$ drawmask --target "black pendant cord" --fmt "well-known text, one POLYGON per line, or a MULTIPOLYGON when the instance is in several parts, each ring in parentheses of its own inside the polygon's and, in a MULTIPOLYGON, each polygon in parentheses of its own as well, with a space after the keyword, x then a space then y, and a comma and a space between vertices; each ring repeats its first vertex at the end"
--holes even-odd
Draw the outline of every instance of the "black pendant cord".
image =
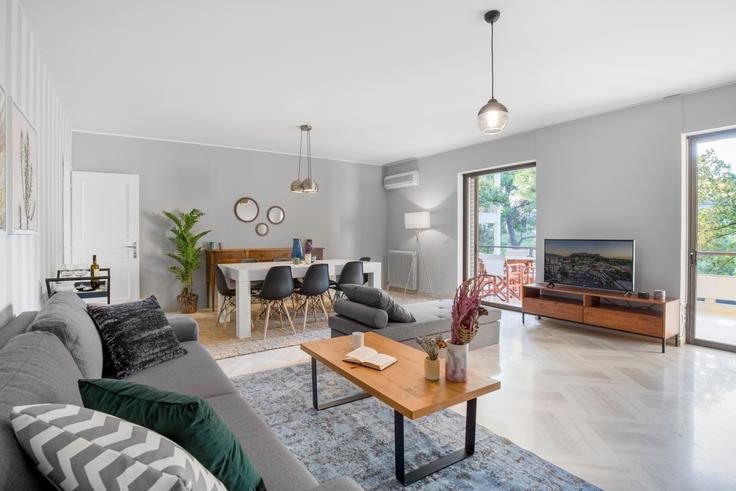
POLYGON ((311 130, 307 132, 307 151, 308 173, 308 177, 310 178, 312 177, 311 144, 311 130))
POLYGON ((491 62, 492 94, 492 99, 496 98, 495 97, 495 84, 494 61, 494 24, 492 21, 491 26, 491 62))
POLYGON ((300 142, 298 170, 298 175, 297 180, 301 181, 301 171, 302 151, 303 131, 302 132, 300 128, 300 142))

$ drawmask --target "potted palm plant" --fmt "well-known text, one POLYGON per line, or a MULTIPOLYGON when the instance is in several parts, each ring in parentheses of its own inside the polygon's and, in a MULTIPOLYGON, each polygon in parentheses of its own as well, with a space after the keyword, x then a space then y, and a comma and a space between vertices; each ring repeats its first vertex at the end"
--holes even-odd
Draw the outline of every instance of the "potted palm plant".
POLYGON ((193 292, 193 272, 200 266, 200 258, 202 250, 198 243, 201 238, 210 232, 210 229, 196 234, 191 230, 205 213, 195 208, 188 213, 178 212, 162 212, 172 221, 171 235, 167 237, 175 245, 175 252, 166 254, 177 263, 168 269, 173 273, 182 285, 181 293, 177 297, 177 301, 180 311, 184 313, 193 313, 197 311, 198 295, 193 292))

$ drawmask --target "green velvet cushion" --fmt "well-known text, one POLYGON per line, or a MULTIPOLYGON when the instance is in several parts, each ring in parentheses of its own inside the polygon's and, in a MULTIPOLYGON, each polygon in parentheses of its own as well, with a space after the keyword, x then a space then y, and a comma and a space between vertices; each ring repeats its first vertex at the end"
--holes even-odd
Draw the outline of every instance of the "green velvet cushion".
POLYGON ((197 397, 164 391, 148 386, 115 379, 99 379, 95 380, 78 380, 79 388, 85 407, 110 414, 150 429, 174 441, 185 449, 214 475, 231 491, 266 490, 263 481, 234 435, 206 401, 197 397))

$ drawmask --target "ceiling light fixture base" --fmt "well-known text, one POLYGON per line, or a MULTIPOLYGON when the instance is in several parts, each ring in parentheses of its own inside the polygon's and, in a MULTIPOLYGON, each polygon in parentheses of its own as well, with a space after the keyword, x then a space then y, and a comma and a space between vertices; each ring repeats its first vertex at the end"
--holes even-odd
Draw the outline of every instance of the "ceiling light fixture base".
POLYGON ((484 18, 487 23, 492 24, 496 22, 499 19, 500 15, 500 11, 498 10, 490 10, 484 14, 484 18))

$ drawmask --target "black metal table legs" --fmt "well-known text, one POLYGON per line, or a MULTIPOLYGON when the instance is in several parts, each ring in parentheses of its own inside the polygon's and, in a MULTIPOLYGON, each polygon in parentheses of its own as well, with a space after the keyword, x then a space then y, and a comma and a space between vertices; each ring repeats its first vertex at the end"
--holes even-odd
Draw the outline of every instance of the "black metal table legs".
MULTIPOLYGON (((399 411, 394 411, 395 447, 395 464, 397 480, 406 486, 473 455, 475 450, 476 417, 477 409, 477 399, 467 400, 465 439, 465 445, 463 449, 451 453, 421 467, 406 473, 404 458, 405 453, 404 442, 404 417, 399 411)), ((311 358, 311 365, 313 406, 315 410, 321 410, 345 404, 370 397, 372 396, 364 391, 345 397, 320 404, 318 396, 316 358, 311 358)))
POLYGON ((468 457, 474 454, 475 448, 476 415, 477 409, 477 399, 472 399, 467 401, 465 440, 465 445, 464 449, 453 452, 425 465, 407 473, 405 472, 404 451, 404 417, 399 411, 394 411, 395 439, 395 455, 396 477, 404 486, 409 485, 442 469, 463 460, 468 457))
POLYGON ((316 359, 312 357, 311 362, 312 390, 313 404, 314 410, 322 410, 352 402, 370 397, 370 394, 361 391, 355 394, 343 398, 337 399, 320 404, 318 400, 317 378, 316 359))

